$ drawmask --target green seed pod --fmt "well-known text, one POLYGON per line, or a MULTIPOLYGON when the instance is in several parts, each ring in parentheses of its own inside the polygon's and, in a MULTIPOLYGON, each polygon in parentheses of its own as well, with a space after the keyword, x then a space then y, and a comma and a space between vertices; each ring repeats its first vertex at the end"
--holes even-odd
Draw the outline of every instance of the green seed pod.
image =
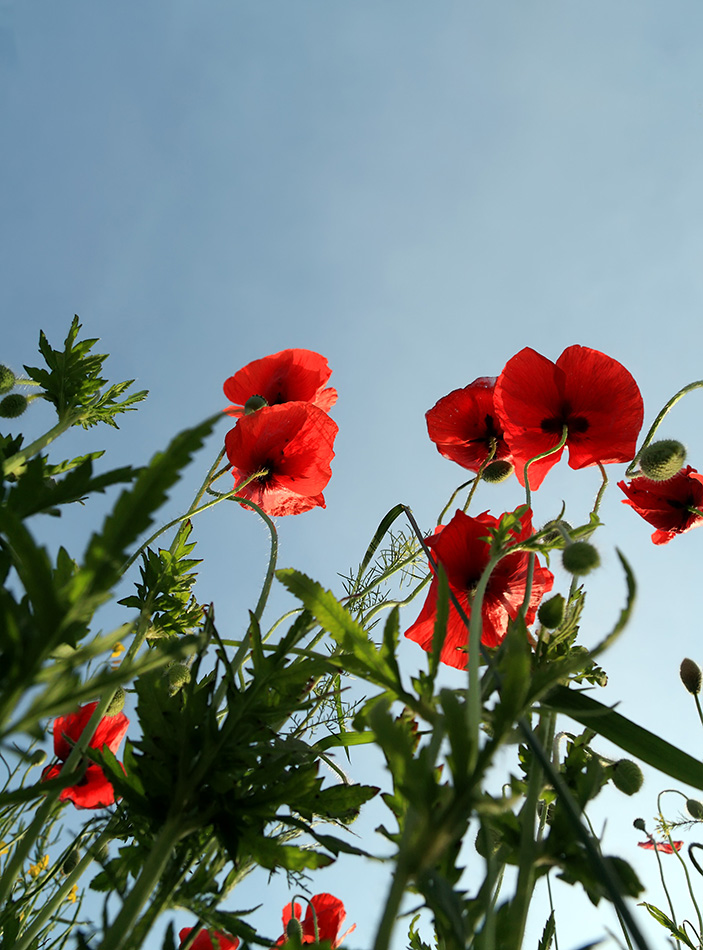
POLYGON ((666 481, 676 475, 684 465, 686 458, 686 450, 682 443, 676 440, 662 440, 652 443, 643 450, 639 461, 641 470, 645 477, 654 481, 666 481))
POLYGON ((702 682, 702 675, 700 667, 694 661, 689 658, 684 658, 680 665, 680 677, 683 684, 688 691, 694 695, 700 693, 702 682))
POLYGON ((15 373, 7 366, 0 364, 0 394, 4 394, 10 392, 14 387, 16 380, 15 373))
POLYGON ((554 629, 558 627, 563 620, 565 603, 564 598, 561 594, 557 594, 541 604, 538 613, 538 618, 541 624, 548 629, 554 629))
POLYGON ((0 402, 0 417, 5 418, 16 418, 23 414, 27 407, 28 401, 26 397, 19 393, 12 393, 3 398, 0 402))
POLYGON ((626 759, 622 759, 615 762, 612 772, 612 781, 616 788, 627 795, 632 795, 639 791, 643 783, 643 774, 641 769, 637 763, 631 760, 626 759))
POLYGON ((514 472, 514 467, 511 463, 504 460, 497 460, 488 464, 483 471, 481 476, 484 481, 493 484, 497 484, 507 479, 514 472))
POLYGON ((63 862, 61 869, 62 873, 67 876, 76 868, 80 860, 80 852, 78 847, 73 847, 63 862))
POLYGON ((641 818, 638 818, 633 821, 633 827, 638 830, 644 832, 646 829, 645 821, 641 818))
POLYGON ((167 670, 169 689, 169 694, 173 695, 191 680, 191 670, 187 663, 173 663, 167 670))
POLYGON ((244 406, 244 411, 246 415, 251 414, 260 409, 269 405, 266 399, 259 395, 252 395, 246 402, 244 406))
POLYGON ((562 564, 565 570, 575 575, 585 575, 600 565, 600 557, 596 549, 590 543, 583 541, 572 543, 566 547, 562 556, 562 564))
POLYGON ((693 799, 687 799, 686 804, 687 810, 693 819, 697 820, 703 820, 703 803, 693 799))
POLYGON ((106 717, 112 717, 117 715, 122 712, 124 706, 126 695, 125 691, 122 687, 118 687, 112 699, 109 704, 105 714, 106 717))

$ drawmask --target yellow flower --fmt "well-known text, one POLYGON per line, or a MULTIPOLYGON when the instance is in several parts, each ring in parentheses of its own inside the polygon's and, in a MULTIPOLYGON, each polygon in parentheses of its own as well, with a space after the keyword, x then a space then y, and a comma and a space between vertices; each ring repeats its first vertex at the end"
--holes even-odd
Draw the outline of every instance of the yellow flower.
POLYGON ((124 646, 118 641, 113 648, 111 656, 112 658, 116 658, 120 656, 125 650, 124 646))
POLYGON ((71 889, 66 898, 68 902, 74 903, 77 899, 78 885, 74 884, 71 889))

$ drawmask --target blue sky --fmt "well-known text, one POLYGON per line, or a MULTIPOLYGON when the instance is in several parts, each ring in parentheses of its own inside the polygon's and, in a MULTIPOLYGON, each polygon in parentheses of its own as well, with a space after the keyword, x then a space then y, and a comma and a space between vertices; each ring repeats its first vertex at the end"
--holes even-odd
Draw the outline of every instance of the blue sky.
MULTIPOLYGON (((249 360, 293 345, 327 355, 340 396, 333 415, 341 428, 326 509, 281 522, 282 564, 302 568, 330 585, 360 558, 382 515, 399 500, 410 504, 426 528, 464 473, 437 454, 425 435, 424 414, 441 396, 481 375, 496 375, 513 354, 528 344, 552 359, 573 342, 597 348, 626 364, 644 392, 647 425, 664 401, 684 383, 703 377, 701 306, 703 299, 703 7, 695 0, 672 2, 421 2, 417 0, 230 0, 219 2, 0 0, 0 300, 3 315, 3 362, 33 363, 39 327, 58 343, 75 313, 112 356, 111 374, 152 390, 148 402, 107 440, 114 464, 143 461, 177 431, 222 407, 221 382, 249 360)), ((702 534, 694 532, 661 549, 650 545, 648 527, 623 505, 614 484, 603 508, 602 567, 584 623, 583 642, 593 644, 612 622, 624 598, 614 546, 627 554, 641 583, 638 610, 631 627, 607 657, 609 702, 622 701, 621 711, 696 753, 701 742, 676 670, 684 654, 701 661, 697 602, 702 534)), ((215 510, 200 521, 200 555, 207 557, 198 595, 215 601, 220 620, 238 630, 264 570, 265 534, 247 512, 215 510)), ((536 522, 554 515, 564 497, 575 520, 588 510, 598 482, 594 471, 572 472, 562 462, 534 498, 536 522)), ((633 817, 651 815, 663 780, 651 774, 634 801, 612 793, 603 807, 611 850, 634 848, 633 817)), ((341 870, 318 887, 343 895, 358 929, 349 945, 364 946, 374 928, 367 895, 341 870)), ((702 467, 698 392, 677 408, 662 434, 686 441, 691 465, 702 467)), ((564 891, 563 948, 602 931, 585 898, 564 891)), ((497 513, 521 502, 517 484, 482 490, 477 506, 497 513)), ((173 498, 174 513, 185 507, 211 455, 173 498)), ((67 444, 80 452, 102 446, 105 434, 94 431, 67 444)), ((276 917, 284 898, 274 886, 257 896, 276 917)), ((659 900, 652 862, 633 855, 638 869, 659 900)), ((409 675, 425 660, 413 644, 401 653, 409 675)), ((42 432, 51 416, 40 406, 26 424, 42 432)), ((77 515, 76 537, 90 525, 90 512, 77 515)), ((251 892, 232 906, 251 906, 251 892)))

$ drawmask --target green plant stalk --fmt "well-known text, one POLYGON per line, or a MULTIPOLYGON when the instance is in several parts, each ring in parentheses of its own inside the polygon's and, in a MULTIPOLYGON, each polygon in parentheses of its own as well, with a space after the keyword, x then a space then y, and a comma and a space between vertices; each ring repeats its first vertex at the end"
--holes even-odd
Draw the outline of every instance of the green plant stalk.
POLYGON ((118 914, 106 933, 98 950, 122 950, 127 944, 134 926, 144 906, 147 902, 153 890, 157 887, 174 849, 184 830, 181 815, 177 812, 167 818, 152 846, 149 856, 118 914))
POLYGON ((689 392, 699 388, 703 388, 703 380, 699 380, 691 383, 679 390, 665 405, 655 419, 646 436, 639 450, 625 472, 625 477, 630 478, 637 473, 637 467, 642 453, 651 443, 658 428, 667 414, 680 399, 689 392))
MULTIPOLYGON (((410 876, 409 869, 399 861, 394 873, 381 920, 379 924, 372 950, 388 950, 393 930, 410 876)), ((403 843, 399 846, 402 850, 403 843)))
POLYGON ((43 435, 23 449, 3 462, 3 477, 19 474, 28 460, 39 453, 48 445, 59 437, 72 426, 79 423, 88 414, 83 411, 77 411, 67 415, 43 435))
POLYGON ((529 483, 528 470, 532 463, 553 454, 563 448, 566 443, 568 435, 568 428, 565 424, 562 431, 562 435, 558 443, 552 448, 533 457, 526 462, 523 471, 523 478, 525 483, 526 501, 527 506, 531 508, 531 491, 529 483))
POLYGON ((501 558, 502 554, 491 557, 478 582, 471 605, 468 638, 468 690, 466 702, 467 712, 467 725, 469 749, 468 762, 468 771, 473 772, 478 759, 482 701, 480 683, 479 664, 483 621, 482 610, 483 599, 493 570, 501 558))

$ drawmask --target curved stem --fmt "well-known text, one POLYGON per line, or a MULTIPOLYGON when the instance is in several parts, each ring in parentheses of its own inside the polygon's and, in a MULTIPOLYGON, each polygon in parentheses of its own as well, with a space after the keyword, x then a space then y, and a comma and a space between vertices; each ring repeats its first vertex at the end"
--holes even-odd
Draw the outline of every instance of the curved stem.
POLYGON ((552 448, 533 457, 526 462, 523 471, 523 476, 525 484, 526 496, 526 504, 531 508, 531 492, 528 475, 528 469, 534 462, 547 457, 563 448, 566 443, 568 435, 568 425, 563 425, 562 435, 558 443, 552 448))
POLYGON ((44 448, 83 418, 84 413, 80 411, 71 413, 35 441, 6 460, 2 464, 3 476, 15 475, 21 472, 27 460, 41 452, 44 448))
POLYGON ((699 388, 703 388, 703 380, 698 380, 691 383, 679 390, 665 405, 656 417, 635 457, 626 470, 625 477, 631 478, 637 471, 638 463, 643 451, 651 442, 659 426, 667 414, 680 399, 689 392, 699 388))

